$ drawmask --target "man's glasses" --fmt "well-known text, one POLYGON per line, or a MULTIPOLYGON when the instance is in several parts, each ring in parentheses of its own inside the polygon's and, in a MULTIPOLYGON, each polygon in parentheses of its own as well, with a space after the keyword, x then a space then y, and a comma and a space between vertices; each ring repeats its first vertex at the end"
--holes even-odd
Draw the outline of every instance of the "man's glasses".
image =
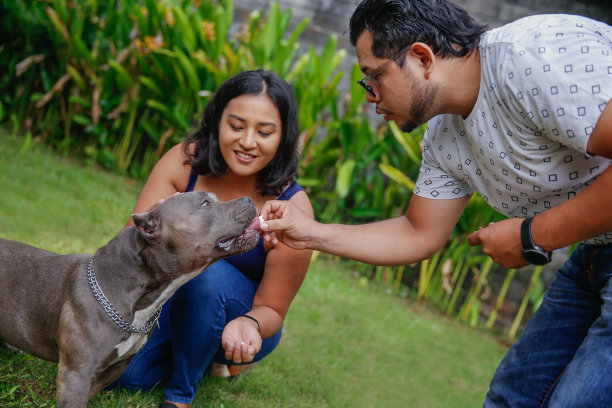
POLYGON ((368 85, 371 80, 376 78, 383 72, 390 62, 394 60, 399 55, 403 52, 410 50, 410 45, 407 45, 399 50, 395 53, 385 62, 373 70, 370 74, 366 76, 361 80, 356 82, 361 86, 370 94, 374 97, 376 97, 372 87, 368 85))

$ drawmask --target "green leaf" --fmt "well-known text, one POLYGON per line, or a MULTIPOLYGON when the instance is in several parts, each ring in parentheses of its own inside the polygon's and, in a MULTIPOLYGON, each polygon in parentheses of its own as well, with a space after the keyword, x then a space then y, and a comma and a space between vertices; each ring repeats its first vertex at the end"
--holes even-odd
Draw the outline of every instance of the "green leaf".
POLYGON ((110 66, 118 75, 119 87, 123 89, 130 89, 133 85, 134 81, 126 69, 114 59, 110 59, 108 62, 110 66))
POLYGON ((380 163, 379 166, 380 170, 388 177, 406 187, 410 189, 410 190, 414 190, 415 184, 411 179, 402 172, 396 168, 388 164, 380 163))
POLYGON ((395 122, 390 122, 389 127, 393 135, 396 139, 402 146, 407 154, 414 163, 420 163, 422 160, 420 156, 420 151, 418 155, 412 146, 410 146, 406 139, 405 133, 401 131, 395 122))
POLYGON ((356 208, 351 210, 350 212, 353 217, 360 218, 375 218, 380 217, 381 213, 380 211, 374 208, 356 208))
POLYGON ((91 63, 94 61, 91 57, 90 52, 86 44, 82 41, 80 37, 73 34, 71 37, 76 53, 79 58, 83 58, 88 59, 86 60, 91 63))
POLYGON ((76 68, 72 67, 71 65, 67 64, 66 67, 67 70, 70 75, 79 89, 84 90, 87 88, 87 83, 86 85, 85 81, 76 68))
POLYGON ((154 80, 148 77, 141 75, 138 79, 140 83, 153 92, 158 96, 163 96, 163 93, 159 87, 155 82, 154 80))
POLYGON ((351 184, 353 172, 356 165, 356 161, 352 159, 348 159, 341 165, 338 171, 336 182, 336 191, 340 198, 345 198, 350 191, 351 184))
POLYGON ((175 51, 180 65, 187 79, 188 84, 192 91, 194 95, 201 89, 201 85, 197 73, 196 69, 186 55, 180 50, 176 49, 175 51))
POLYGON ((165 103, 156 100, 150 99, 146 101, 146 105, 162 113, 169 119, 173 117, 172 113, 165 103))
POLYGON ((298 180, 299 184, 303 187, 314 187, 319 186, 322 184, 322 180, 318 178, 311 178, 299 177, 298 180))
POLYGON ((90 100, 85 99, 82 97, 74 95, 70 95, 68 99, 71 103, 77 104, 84 107, 90 109, 92 104, 90 100))
POLYGON ((278 29, 280 21, 280 12, 278 2, 272 2, 270 6, 268 18, 266 23, 263 29, 262 34, 260 39, 262 43, 264 63, 272 60, 272 54, 278 44, 278 29))
POLYGON ((87 126, 92 124, 91 119, 88 117, 84 115, 80 114, 74 114, 72 118, 74 122, 83 126, 87 126))
POLYGON ((193 52, 196 47, 196 36, 190 23, 189 19, 184 11, 179 6, 173 6, 172 9, 173 15, 180 33, 180 38, 183 44, 188 52, 193 52))

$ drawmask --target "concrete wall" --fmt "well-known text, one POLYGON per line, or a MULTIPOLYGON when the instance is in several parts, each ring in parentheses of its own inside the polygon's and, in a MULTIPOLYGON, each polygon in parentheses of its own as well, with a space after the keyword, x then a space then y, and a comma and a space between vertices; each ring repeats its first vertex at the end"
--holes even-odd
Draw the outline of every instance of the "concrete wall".
MULTIPOLYGON (((467 10, 475 19, 492 27, 499 26, 524 16, 535 14, 550 13, 561 13, 578 14, 608 22, 612 25, 612 5, 609 0, 453 0, 457 4, 467 10)), ((343 47, 349 48, 348 33, 349 19, 359 0, 276 0, 282 9, 291 9, 293 23, 298 22, 305 18, 310 18, 311 22, 307 34, 306 32, 301 40, 320 45, 326 40, 331 33, 336 33, 341 40, 343 47)), ((236 11, 244 18, 254 9, 267 10, 272 0, 235 0, 236 11)))
MULTIPOLYGON (((496 27, 528 15, 547 13, 561 13, 578 14, 597 19, 612 24, 612 6, 609 0, 454 0, 456 4, 467 10, 477 21, 487 24, 491 27, 496 27)), ((340 68, 347 72, 356 61, 353 48, 350 44, 348 30, 350 17, 360 0, 276 0, 282 10, 288 9, 292 10, 292 26, 306 18, 310 18, 310 24, 300 38, 303 48, 313 43, 318 50, 327 40, 332 33, 338 34, 339 46, 347 50, 347 57, 340 68)), ((254 10, 267 11, 272 0, 234 0, 237 24, 246 21, 250 12, 254 10)), ((340 89, 346 89, 348 76, 346 73, 340 85, 340 89)))

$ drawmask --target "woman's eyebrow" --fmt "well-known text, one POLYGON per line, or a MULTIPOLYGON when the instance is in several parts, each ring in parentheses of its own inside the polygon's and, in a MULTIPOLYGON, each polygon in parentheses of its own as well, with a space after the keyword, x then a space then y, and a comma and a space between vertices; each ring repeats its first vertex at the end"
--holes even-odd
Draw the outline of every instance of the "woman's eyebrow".
POLYGON ((260 122, 259 125, 266 126, 270 126, 277 127, 276 123, 272 122, 260 122))
MULTIPOLYGON (((273 122, 259 122, 258 124, 261 126, 272 126, 277 127, 277 124, 273 122)), ((243 118, 235 114, 231 114, 231 112, 228 116, 233 118, 242 122, 243 122, 247 121, 243 118)))
POLYGON ((246 120, 241 117, 237 115, 233 114, 229 113, 231 114, 228 114, 228 116, 243 122, 246 120))

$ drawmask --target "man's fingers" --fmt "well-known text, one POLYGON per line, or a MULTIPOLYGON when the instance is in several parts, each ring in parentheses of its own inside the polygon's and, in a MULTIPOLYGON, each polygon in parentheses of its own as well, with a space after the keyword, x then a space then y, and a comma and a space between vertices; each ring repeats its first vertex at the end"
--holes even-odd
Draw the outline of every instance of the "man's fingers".
POLYGON ((483 245, 480 237, 480 232, 478 231, 476 231, 474 232, 468 236, 468 243, 473 246, 483 245))
POLYGON ((272 200, 266 202, 263 207, 260 214, 264 220, 268 220, 270 218, 281 218, 283 214, 283 211, 287 204, 287 201, 272 200))
POLYGON ((286 229, 285 222, 285 220, 281 219, 270 219, 272 220, 267 220, 262 223, 260 223, 260 228, 262 231, 266 231, 270 232, 275 231, 282 231, 286 229))

